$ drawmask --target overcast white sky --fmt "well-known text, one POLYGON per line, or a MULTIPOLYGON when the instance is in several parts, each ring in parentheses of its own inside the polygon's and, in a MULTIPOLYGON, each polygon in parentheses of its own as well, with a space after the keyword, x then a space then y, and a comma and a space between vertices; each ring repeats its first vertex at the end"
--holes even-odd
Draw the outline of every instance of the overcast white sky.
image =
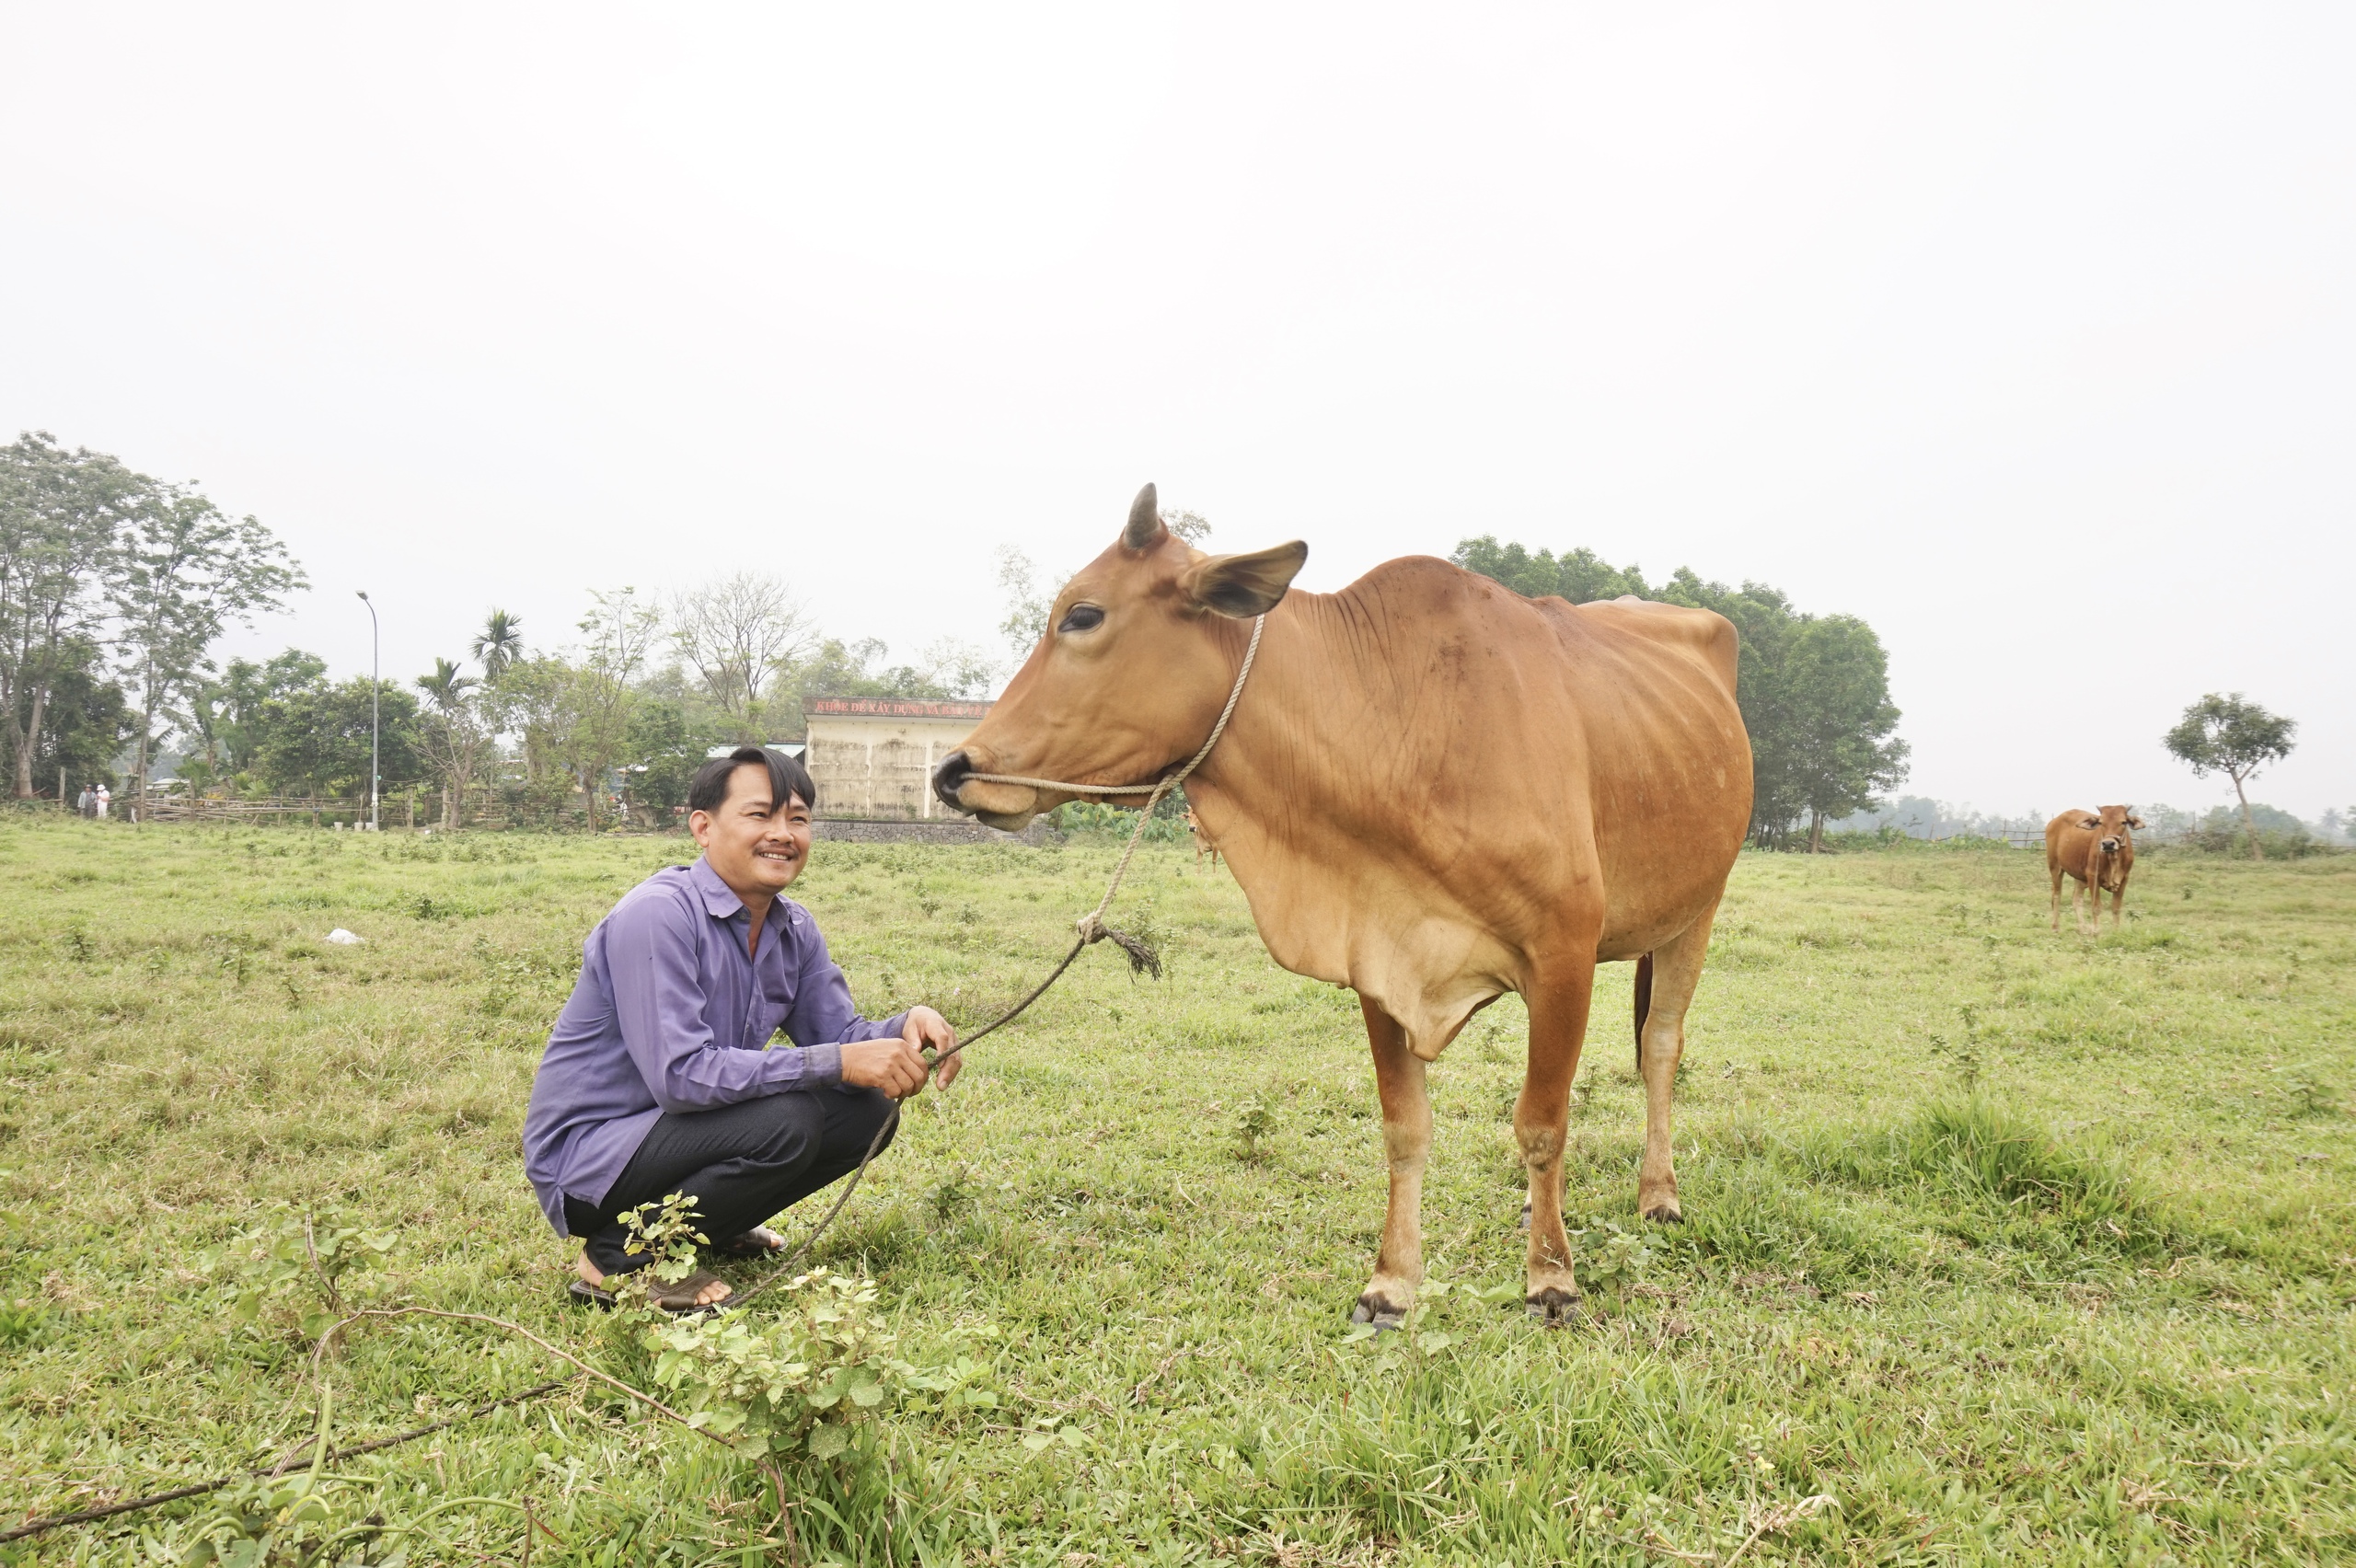
POLYGON ((2157 736, 2202 691, 2237 689, 2303 721, 2301 750, 2254 793, 2307 815, 2356 803, 2351 431, 2356 425, 2356 11, 2344 6, 79 6, 0 5, 8 195, 0 205, 0 429, 40 428, 206 491, 281 531, 318 586, 239 648, 306 647, 364 674, 366 586, 385 610, 387 673, 413 675, 503 605, 543 640, 570 631, 593 587, 670 588, 743 566, 788 577, 833 630, 914 651, 944 633, 996 644, 998 545, 1069 568, 1108 543, 1140 482, 1214 520, 1214 548, 1309 539, 1311 588, 1478 533, 1783 587, 1805 608, 1864 615, 1888 642, 1918 791, 1996 811, 2225 799, 2166 758, 2157 736))

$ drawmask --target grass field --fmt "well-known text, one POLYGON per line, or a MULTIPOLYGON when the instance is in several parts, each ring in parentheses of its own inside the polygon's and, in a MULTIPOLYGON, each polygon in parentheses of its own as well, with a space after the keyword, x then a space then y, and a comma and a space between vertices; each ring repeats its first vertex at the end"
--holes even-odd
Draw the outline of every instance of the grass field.
MULTIPOLYGON (((1436 1297, 1415 1334, 1352 1339, 1345 1317, 1369 1267, 1383 1200, 1378 1111, 1353 997, 1274 968, 1232 882, 1166 849, 1146 856, 1121 908, 1162 934, 1172 976, 1134 983, 1110 948, 1094 950, 1021 1025, 979 1045, 953 1091, 925 1095, 822 1255, 872 1277, 912 1362, 975 1361, 996 1408, 885 1412, 841 1458, 791 1467, 808 1556, 848 1562, 1161 1563, 2319 1562, 2356 1558, 2356 857, 2261 865, 2147 853, 2119 936, 2049 932, 2041 858, 2019 851, 1744 858, 1721 916, 1680 1087, 1682 1228, 1633 1219, 1641 1108, 1627 1026, 1629 969, 1608 968, 1575 1103, 1568 1211, 1595 1246, 1589 1322, 1550 1333, 1519 1314, 1519 1176, 1506 1120, 1522 1054, 1513 998, 1484 1013, 1433 1072, 1439 1126, 1426 1216, 1436 1297)), ((0 1526, 267 1461, 313 1427, 301 1272, 248 1322, 231 1310, 255 1276, 235 1236, 287 1216, 401 1233, 384 1266, 347 1276, 351 1299, 446 1306, 513 1319, 633 1380, 648 1363, 618 1328, 561 1304, 569 1251, 544 1226, 519 1170, 518 1125, 540 1045, 593 921, 684 841, 135 829, 20 819, 0 828, 0 1526)), ((758 1470, 576 1378, 567 1392, 338 1468, 337 1505, 417 1528, 359 1548, 369 1561, 520 1562, 534 1509, 534 1563, 739 1563, 777 1555, 758 1470)), ((1101 889, 1113 850, 823 846, 801 886, 871 1016, 930 999, 961 1021, 992 1014, 1042 972, 1101 889)), ((340 1440, 386 1434, 566 1370, 525 1342, 468 1324, 412 1320, 357 1328, 329 1361, 340 1440)), ((0 1547, 0 1561, 177 1562, 195 1504, 0 1547)))

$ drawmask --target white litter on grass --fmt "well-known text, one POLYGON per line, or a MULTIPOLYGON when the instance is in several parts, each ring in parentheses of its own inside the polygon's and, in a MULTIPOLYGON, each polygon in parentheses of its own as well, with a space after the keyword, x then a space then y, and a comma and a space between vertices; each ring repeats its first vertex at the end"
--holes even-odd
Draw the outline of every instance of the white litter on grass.
POLYGON ((337 928, 329 932, 325 940, 330 943, 341 945, 360 945, 366 940, 344 928, 337 928))

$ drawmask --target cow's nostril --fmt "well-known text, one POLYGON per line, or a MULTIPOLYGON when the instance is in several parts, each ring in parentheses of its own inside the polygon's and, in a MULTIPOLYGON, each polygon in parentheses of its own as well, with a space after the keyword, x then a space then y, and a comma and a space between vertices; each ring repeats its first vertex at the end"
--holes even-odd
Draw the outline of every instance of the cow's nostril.
POLYGON ((943 759, 935 769, 932 778, 933 790, 942 801, 953 808, 963 810, 957 796, 963 784, 973 770, 966 754, 960 749, 943 759))

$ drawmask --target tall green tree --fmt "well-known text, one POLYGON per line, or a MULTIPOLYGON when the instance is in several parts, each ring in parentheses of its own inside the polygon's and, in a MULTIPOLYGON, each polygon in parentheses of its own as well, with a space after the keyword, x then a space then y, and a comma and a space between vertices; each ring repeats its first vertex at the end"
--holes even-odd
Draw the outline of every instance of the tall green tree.
POLYGON ((226 777, 252 768, 263 707, 272 699, 323 682, 328 668, 324 659, 291 647, 260 664, 242 658, 232 659, 217 676, 200 680, 190 689, 178 721, 196 743, 193 750, 211 772, 226 777))
POLYGON ((735 732, 724 716, 708 716, 700 723, 686 703, 675 698, 650 698, 641 702, 632 717, 629 738, 629 796, 630 804, 642 813, 650 826, 665 827, 674 821, 676 808, 685 804, 693 776, 711 745, 732 743, 735 732))
POLYGON ((211 670, 207 651, 231 624, 249 624, 260 613, 281 609, 284 594, 307 587, 307 581, 272 533, 251 516, 233 520, 191 488, 152 486, 125 523, 110 591, 120 651, 141 714, 131 787, 144 795, 156 717, 171 713, 170 704, 195 690, 211 670))
POLYGON ((39 723, 32 722, 29 696, 19 697, 25 706, 12 716, 29 739, 32 776, 44 782, 56 782, 62 774, 68 801, 85 785, 103 781, 111 788, 121 782, 111 771, 130 737, 134 721, 123 691, 110 676, 102 648, 89 637, 68 639, 57 650, 39 723))
POLYGON ((2228 695, 2211 693, 2188 707, 2178 723, 2164 736, 2164 745, 2200 778, 2216 771, 2227 774, 2236 790, 2252 859, 2263 858, 2245 785, 2263 767, 2287 757, 2294 744, 2297 721, 2273 714, 2237 692, 2228 695))
POLYGON ((121 537, 133 514, 146 502, 153 483, 104 454, 62 448, 48 432, 27 432, 0 451, 0 712, 16 798, 33 798, 35 745, 59 678, 70 665, 64 656, 67 644, 93 639, 104 608, 104 590, 119 561, 121 537))
POLYGON ((1809 850, 1821 851, 1824 823, 1875 805, 1877 794, 1905 779, 1909 745, 1894 734, 1900 714, 1888 695, 1886 655, 1874 631, 1853 616, 1803 618, 1792 638, 1779 674, 1787 696, 1794 790, 1810 815, 1809 850))
MULTIPOLYGON (((276 793, 333 797, 365 796, 368 785, 372 732, 371 682, 363 677, 333 685, 319 682, 266 700, 254 724, 254 768, 276 793)), ((381 726, 383 786, 389 790, 422 781, 427 773, 416 745, 417 700, 388 680, 377 689, 381 726)))

